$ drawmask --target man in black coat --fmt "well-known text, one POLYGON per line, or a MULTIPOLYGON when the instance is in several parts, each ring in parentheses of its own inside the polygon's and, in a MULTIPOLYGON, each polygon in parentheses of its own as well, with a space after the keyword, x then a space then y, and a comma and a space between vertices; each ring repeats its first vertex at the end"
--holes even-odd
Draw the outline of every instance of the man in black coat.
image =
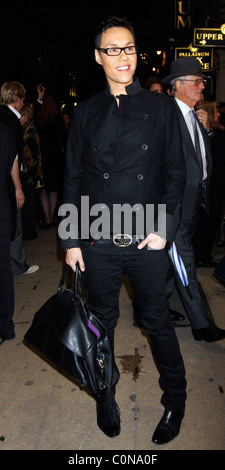
MULTIPOLYGON (((21 83, 14 81, 10 82, 6 82, 2 85, 1 90, 0 123, 2 122, 11 129, 15 137, 17 148, 17 153, 19 166, 19 170, 26 168, 26 164, 23 149, 23 141, 22 128, 20 123, 21 111, 23 106, 26 94, 26 90, 21 83)), ((11 259, 13 275, 15 277, 19 276, 24 273, 31 274, 35 272, 39 269, 39 265, 33 265, 29 266, 26 261, 26 256, 22 245, 23 241, 23 236, 21 212, 21 208, 17 208, 15 204, 13 208, 14 214, 14 224, 13 239, 11 243, 11 259)))
MULTIPOLYGON (((194 339, 201 341, 214 342, 225 338, 225 331, 215 326, 208 317, 199 291, 196 273, 195 258, 192 241, 199 217, 201 206, 208 214, 208 193, 212 167, 212 161, 210 141, 209 135, 213 134, 209 124, 208 113, 201 108, 195 113, 194 107, 200 99, 205 86, 205 80, 199 60, 192 58, 181 58, 171 62, 171 74, 164 78, 162 82, 171 86, 171 92, 178 118, 182 139, 187 175, 182 208, 181 223, 175 237, 176 248, 184 263, 187 273, 189 289, 185 288, 175 269, 174 273, 180 295, 191 323, 194 339), (194 116, 195 132, 192 122, 194 116)), ((174 289, 174 278, 169 270, 167 287, 169 297, 174 289)))
MULTIPOLYGON (((180 212, 185 180, 185 168, 179 128, 173 102, 166 96, 142 89, 138 79, 133 79, 137 63, 137 51, 133 29, 124 19, 112 18, 101 26, 96 38, 95 59, 103 67, 107 80, 107 89, 78 105, 74 112, 69 131, 64 186, 63 204, 59 213, 67 215, 61 223, 59 229, 63 247, 66 251, 66 263, 75 270, 77 261, 84 272, 90 308, 107 328, 113 347, 114 343, 114 331, 119 315, 119 295, 122 282, 122 274, 126 273, 132 285, 142 324, 150 335, 156 361, 160 370, 160 384, 164 392, 162 398, 165 412, 152 438, 153 442, 160 444, 168 442, 178 434, 184 413, 186 394, 185 370, 173 324, 169 313, 166 292, 166 272, 167 260, 165 248, 166 240, 173 241, 180 219, 180 212), (155 221, 159 230, 156 234, 150 223, 150 209, 154 210, 155 221), (160 205, 165 208, 164 219, 165 224, 160 223, 160 205), (124 210, 124 218, 118 222, 118 209, 122 205, 124 210), (76 214, 80 222, 77 226, 76 214)), ((113 391, 107 390, 104 399, 97 401, 97 423, 101 430, 110 437, 118 435, 120 431, 120 418, 113 391)))
POLYGON ((12 215, 9 191, 9 181, 10 173, 14 183, 16 194, 15 194, 18 207, 22 207, 24 200, 24 198, 20 183, 16 149, 16 143, 13 135, 7 127, 0 122, 0 165, 1 169, 0 174, 0 339, 5 340, 12 339, 15 335, 14 330, 14 326, 12 318, 14 313, 14 292, 13 279, 11 265, 10 247, 11 241, 11 234, 13 229, 12 220, 12 215))

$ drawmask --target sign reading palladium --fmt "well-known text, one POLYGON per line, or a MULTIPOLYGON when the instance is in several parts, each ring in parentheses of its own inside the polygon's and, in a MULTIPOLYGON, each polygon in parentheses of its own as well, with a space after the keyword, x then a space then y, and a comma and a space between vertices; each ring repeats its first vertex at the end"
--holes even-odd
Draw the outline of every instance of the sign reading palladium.
POLYGON ((175 60, 180 58, 183 57, 193 57, 199 60, 199 61, 204 72, 211 71, 213 67, 213 52, 210 48, 202 50, 198 48, 193 48, 192 44, 188 46, 190 47, 184 47, 176 48, 175 51, 175 60))
POLYGON ((152 233, 166 239, 166 204, 159 204, 157 207, 157 215, 155 204, 146 204, 145 206, 137 203, 132 206, 129 204, 113 204, 110 208, 105 204, 94 204, 91 208, 89 204, 89 196, 81 196, 81 202, 79 210, 75 205, 69 203, 59 206, 58 215, 63 218, 59 224, 58 231, 59 237, 63 240, 71 239, 76 240, 80 239, 85 240, 89 239, 98 240, 101 238, 105 239, 109 239, 119 234, 128 235, 128 237, 135 235, 141 238, 145 238, 145 234, 152 233), (135 230, 134 227, 134 218, 135 220, 135 230), (92 217, 92 222, 89 221, 92 217))

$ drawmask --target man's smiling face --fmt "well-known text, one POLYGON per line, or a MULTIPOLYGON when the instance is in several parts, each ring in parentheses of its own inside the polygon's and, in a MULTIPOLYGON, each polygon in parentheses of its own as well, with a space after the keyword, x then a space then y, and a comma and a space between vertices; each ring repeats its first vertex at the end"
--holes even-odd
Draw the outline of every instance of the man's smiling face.
MULTIPOLYGON (((112 94, 114 95, 118 95, 125 92, 125 87, 133 82, 133 76, 135 72, 137 64, 137 54, 128 55, 123 51, 118 56, 110 56, 96 49, 95 52, 97 62, 102 65, 112 94)), ((113 27, 102 33, 101 43, 100 47, 103 49, 121 47, 121 48, 135 45, 132 33, 127 29, 123 27, 113 27)))

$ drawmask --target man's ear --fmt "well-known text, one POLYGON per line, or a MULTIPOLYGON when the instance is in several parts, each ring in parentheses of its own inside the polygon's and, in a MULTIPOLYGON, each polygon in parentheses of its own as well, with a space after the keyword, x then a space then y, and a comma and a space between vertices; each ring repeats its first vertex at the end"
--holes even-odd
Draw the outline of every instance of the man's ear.
POLYGON ((182 85, 182 80, 178 80, 180 79, 176 80, 175 85, 176 89, 180 89, 182 85))
POLYGON ((98 64, 102 65, 100 54, 98 50, 96 48, 95 51, 95 59, 98 64))

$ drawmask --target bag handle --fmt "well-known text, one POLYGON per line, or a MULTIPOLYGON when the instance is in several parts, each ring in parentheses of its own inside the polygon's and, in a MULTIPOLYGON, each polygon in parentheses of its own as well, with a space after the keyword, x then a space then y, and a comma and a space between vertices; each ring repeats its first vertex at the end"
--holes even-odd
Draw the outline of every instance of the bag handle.
POLYGON ((63 285, 64 286, 67 273, 68 271, 68 285, 69 289, 74 291, 75 297, 79 297, 78 290, 80 284, 81 296, 81 297, 86 303, 86 297, 85 290, 82 278, 80 267, 78 262, 77 261, 76 266, 76 267, 74 287, 73 289, 72 276, 72 269, 69 265, 65 264, 63 272, 58 289, 58 292, 61 293, 63 289, 63 285))
POLYGON ((80 285, 81 292, 81 296, 84 301, 86 301, 86 297, 85 290, 82 278, 80 267, 78 261, 76 264, 75 281, 75 288, 74 290, 76 298, 78 295, 78 285, 80 285))
POLYGON ((68 283, 69 289, 73 290, 72 289, 72 271, 70 267, 66 264, 65 264, 61 279, 59 284, 58 291, 61 292, 65 283, 65 280, 67 272, 68 270, 68 283))

